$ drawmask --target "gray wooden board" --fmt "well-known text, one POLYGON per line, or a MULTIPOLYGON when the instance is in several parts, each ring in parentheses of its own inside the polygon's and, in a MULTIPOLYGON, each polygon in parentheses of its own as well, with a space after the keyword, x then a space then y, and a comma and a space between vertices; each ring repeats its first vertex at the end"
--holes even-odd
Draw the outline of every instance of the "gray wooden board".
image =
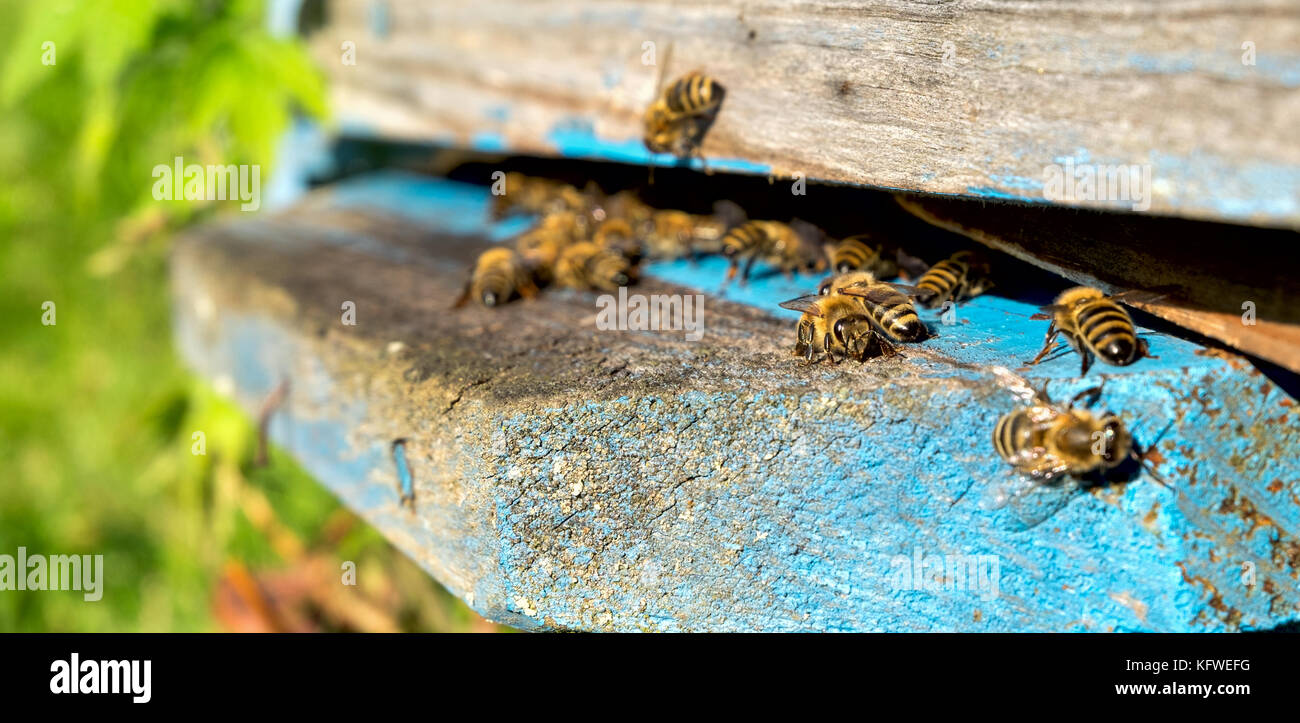
MULTIPOLYGON (((424 2, 331 1, 328 25, 311 38, 318 59, 329 76, 342 126, 380 136, 455 144, 482 150, 592 157, 642 163, 651 158, 639 144, 641 114, 654 95, 658 69, 671 77, 696 68, 712 74, 727 88, 727 98, 703 149, 716 168, 947 194, 1044 202, 1048 167, 1123 166, 1150 172, 1149 213, 1292 227, 1300 225, 1300 5, 1290 0, 1103 0, 1090 2, 977 0, 790 3, 758 0, 682 3, 656 1, 424 2), (646 42, 655 43, 655 66, 643 64, 646 42)), ((1094 198, 1082 190, 1058 203, 1129 210, 1139 198, 1094 198)))

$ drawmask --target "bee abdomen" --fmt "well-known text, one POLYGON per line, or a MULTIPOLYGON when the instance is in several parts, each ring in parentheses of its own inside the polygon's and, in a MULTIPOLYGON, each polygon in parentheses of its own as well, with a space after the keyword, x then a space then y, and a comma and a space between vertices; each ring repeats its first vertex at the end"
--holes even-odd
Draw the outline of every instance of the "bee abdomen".
POLYGON ((667 102, 669 109, 675 113, 693 115, 701 114, 710 111, 720 102, 723 88, 710 77, 699 73, 692 72, 677 80, 668 93, 667 102))
POLYGON ((1020 451, 1028 434, 1028 428, 1031 424, 1021 409, 1009 413, 1000 418, 994 430, 993 439, 995 449, 1002 458, 1009 461, 1020 451))
POLYGON ((731 229, 723 239, 723 248, 726 255, 733 256, 745 251, 760 247, 766 243, 767 235, 766 230, 760 222, 754 221, 749 221, 731 229))
POLYGON ((879 323, 900 341, 915 341, 922 335, 924 328, 914 308, 910 303, 905 300, 889 307, 880 315, 879 323))
POLYGON ((832 256, 832 265, 836 272, 841 273, 866 268, 874 259, 877 255, 876 251, 856 237, 842 239, 836 246, 832 256))
POLYGON ((918 289, 928 292, 927 296, 931 298, 947 296, 951 291, 955 289, 966 272, 967 265, 963 262, 946 259, 937 263, 924 273, 917 284, 918 289))
POLYGON ((1126 311, 1116 303, 1108 299, 1101 299, 1080 309, 1076 315, 1076 323, 1079 333, 1095 353, 1107 362, 1118 365, 1125 365, 1134 362, 1137 347, 1136 333, 1130 317, 1126 311))

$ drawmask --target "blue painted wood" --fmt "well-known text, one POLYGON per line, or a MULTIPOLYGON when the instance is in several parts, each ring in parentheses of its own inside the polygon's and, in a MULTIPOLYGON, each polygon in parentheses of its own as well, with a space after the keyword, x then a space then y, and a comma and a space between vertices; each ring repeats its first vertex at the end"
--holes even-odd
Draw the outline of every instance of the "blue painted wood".
MULTIPOLYGON (((1044 525, 1018 531, 1006 510, 985 510, 979 500, 1007 471, 989 444, 992 425, 1013 401, 989 383, 988 365, 1030 358, 1041 343, 1044 323, 1028 321, 1033 305, 991 295, 959 307, 959 322, 896 362, 804 368, 788 355, 794 324, 774 304, 812 287, 815 279, 769 276, 706 301, 706 335, 697 345, 668 334, 593 331, 594 295, 562 291, 497 310, 446 311, 475 247, 454 238, 504 239, 517 228, 487 222, 487 189, 387 172, 342 183, 282 217, 210 228, 179 244, 175 262, 178 344, 200 374, 227 381, 250 411, 288 374, 294 396, 270 427, 273 438, 436 577, 487 617, 527 628, 621 630, 1262 630, 1299 619, 1300 435, 1294 400, 1252 368, 1168 335, 1151 338, 1158 359, 1076 380, 1077 360, 1067 354, 1030 373, 1060 399, 1106 378, 1102 404, 1123 414, 1140 442, 1157 447, 1159 470, 1176 492, 1146 477, 1076 496, 1044 525), (390 444, 402 436, 415 490, 413 510, 400 507, 390 444), (358 302, 358 326, 339 325, 342 299, 358 302), (936 587, 935 566, 949 568, 936 587)), ((709 261, 654 264, 644 293, 716 288, 722 266, 709 261)))

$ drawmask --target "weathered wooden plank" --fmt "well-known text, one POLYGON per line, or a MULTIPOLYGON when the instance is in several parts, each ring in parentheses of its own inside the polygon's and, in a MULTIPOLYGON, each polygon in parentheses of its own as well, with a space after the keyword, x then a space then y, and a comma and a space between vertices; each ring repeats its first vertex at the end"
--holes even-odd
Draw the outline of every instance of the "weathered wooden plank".
POLYGON ((1064 212, 1059 209, 1006 205, 991 210, 983 204, 951 199, 899 195, 895 198, 904 209, 937 226, 950 230, 1075 281, 1114 293, 1134 289, 1158 292, 1162 298, 1133 305, 1191 330, 1300 373, 1300 309, 1294 301, 1300 297, 1300 256, 1295 255, 1300 233, 1122 214, 1064 212))
MULTIPOLYGON (((653 0, 534 2, 415 3, 332 0, 328 24, 312 41, 332 83, 343 124, 389 137, 457 144, 484 150, 604 158, 645 164, 653 159, 639 143, 641 113, 653 97, 657 66, 643 65, 644 43, 656 44, 656 60, 670 77, 698 67, 718 78, 729 91, 722 111, 703 147, 712 167, 753 173, 804 174, 809 178, 890 188, 1044 203, 1048 166, 1123 165, 1150 172, 1149 213, 1296 227, 1300 222, 1300 27, 1300 6, 1289 0, 1104 0, 1097 2, 982 0, 787 3, 776 0, 673 3, 653 0), (353 43, 355 65, 341 62, 344 43, 353 43), (1243 64, 1246 42, 1253 48, 1254 64, 1243 64)), ((1128 211, 1140 200, 1090 199, 1085 191, 1059 203, 1128 211)))
MULTIPOLYGON (((1048 522, 1020 533, 1004 528, 1005 514, 982 509, 977 498, 1006 469, 990 450, 989 430, 1010 401, 987 382, 986 366, 1029 357, 1041 342, 1041 325, 1026 321, 1034 306, 988 295, 960 308, 960 322, 900 359, 806 369, 789 356, 793 320, 765 313, 790 292, 778 274, 705 303, 705 334, 699 343, 674 333, 597 331, 594 295, 560 291, 497 309, 447 310, 484 238, 504 238, 512 229, 486 224, 487 192, 480 187, 389 174, 346 182, 281 215, 209 225, 179 241, 173 261, 177 340, 188 361, 253 411, 287 375, 291 396, 270 426, 273 438, 448 587, 488 617, 527 628, 625 630, 1209 630, 1272 627, 1300 617, 1300 482, 1294 454, 1300 433, 1294 401, 1249 366, 1166 336, 1152 340, 1162 357, 1127 368, 1105 368, 1105 405, 1124 413, 1177 492, 1139 478, 1076 497, 1048 522), (900 584, 898 566, 918 555, 997 561, 997 575, 939 590, 900 584), (401 437, 416 493, 412 508, 401 506, 391 444, 401 437), (355 303, 356 326, 341 324, 342 304, 355 303)), ((659 278, 714 289, 723 267, 716 260, 655 266, 639 293, 690 293, 659 278)), ((1033 370, 1061 399, 1098 380, 1076 380, 1077 360, 1067 355, 1033 370)))

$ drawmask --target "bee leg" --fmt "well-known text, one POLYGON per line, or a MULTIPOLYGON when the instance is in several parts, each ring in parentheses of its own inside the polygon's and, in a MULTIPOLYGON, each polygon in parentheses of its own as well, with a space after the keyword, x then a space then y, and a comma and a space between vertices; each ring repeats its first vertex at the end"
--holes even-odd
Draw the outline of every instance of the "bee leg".
POLYGON ((1082 391, 1075 395, 1070 401, 1068 405, 1068 408, 1072 409, 1077 403, 1086 398, 1091 398, 1095 399, 1101 395, 1102 390, 1102 386, 1097 386, 1082 391))
POLYGON ((834 354, 831 348, 831 343, 832 337, 830 333, 826 333, 823 338, 823 348, 828 358, 832 364, 838 364, 839 362, 835 358, 834 354))
POLYGON ((525 299, 533 299, 538 295, 539 289, 531 279, 526 279, 520 283, 517 289, 518 293, 525 299))
POLYGON ((1168 489, 1176 491, 1174 487, 1164 480, 1162 476, 1158 474, 1154 466, 1148 460, 1145 452, 1140 453, 1134 448, 1129 451, 1129 457, 1138 462, 1155 481, 1168 489))
POLYGON ((463 291, 453 304, 452 308, 459 308, 464 306, 469 301, 472 283, 472 279, 466 281, 463 291))
POLYGON ((1138 349, 1138 358, 1144 358, 1159 359, 1160 357, 1153 355, 1149 352, 1149 346, 1147 340, 1144 338, 1138 337, 1137 343, 1138 349))
POLYGON ((1082 360, 1081 365, 1081 371, 1080 376, 1086 376, 1092 362, 1092 354, 1087 349, 1078 350, 1082 360))
POLYGON ((875 336, 879 348, 883 356, 891 357, 896 356, 901 354, 897 346, 883 335, 877 333, 875 336))
POLYGON ((746 259, 746 263, 741 273, 741 284, 746 286, 753 266, 759 256, 758 249, 755 249, 753 253, 746 259))
POLYGON ((1048 329, 1043 346, 1039 353, 1031 360, 1024 363, 1027 365, 1036 365, 1052 350, 1056 336, 1061 332, 1057 327, 1054 319, 1048 329))

